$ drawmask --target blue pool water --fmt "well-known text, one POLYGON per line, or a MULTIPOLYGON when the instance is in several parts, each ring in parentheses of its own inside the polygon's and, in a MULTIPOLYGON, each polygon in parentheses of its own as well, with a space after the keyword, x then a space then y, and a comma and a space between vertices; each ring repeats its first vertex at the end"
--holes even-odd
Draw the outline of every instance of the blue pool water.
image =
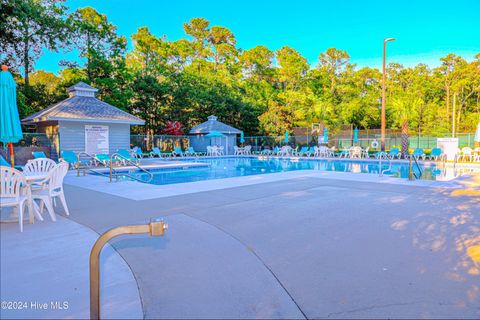
MULTIPOLYGON (((300 170, 313 170, 379 174, 379 163, 371 161, 343 161, 332 159, 310 160, 283 159, 273 158, 241 157, 236 158, 221 158, 199 159, 194 161, 198 163, 204 163, 208 166, 202 167, 198 167, 149 170, 154 174, 152 179, 147 183, 161 185, 217 179, 273 173, 300 170)), ((423 172, 421 179, 430 180, 444 179, 446 172, 437 168, 433 165, 421 165, 423 172)), ((401 178, 408 178, 408 174, 409 170, 408 163, 403 163, 393 162, 391 170, 383 174, 386 176, 391 176, 401 178)), ((145 173, 134 173, 136 177, 145 180, 149 179, 145 173)), ((382 166, 382 170, 388 169, 388 163, 384 162, 382 166)))

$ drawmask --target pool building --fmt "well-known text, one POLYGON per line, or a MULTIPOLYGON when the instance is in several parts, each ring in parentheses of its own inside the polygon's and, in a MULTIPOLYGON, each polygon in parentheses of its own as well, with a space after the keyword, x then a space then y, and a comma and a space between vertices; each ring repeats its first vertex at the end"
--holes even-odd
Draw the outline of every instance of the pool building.
POLYGON ((130 125, 144 125, 143 120, 96 98, 97 89, 83 82, 80 82, 68 88, 69 98, 59 102, 22 120, 23 124, 35 125, 36 132, 46 134, 53 143, 50 151, 52 158, 59 154, 61 150, 70 150, 92 154, 102 153, 110 154, 119 149, 128 149, 130 145, 130 125))
POLYGON ((212 115, 207 118, 208 120, 194 127, 190 131, 190 143, 193 148, 197 150, 205 151, 207 146, 214 145, 223 146, 225 149, 225 155, 231 155, 234 151, 234 147, 237 143, 237 135, 242 134, 240 130, 224 123, 218 120, 217 116, 212 115), (218 135, 211 138, 205 136, 212 133, 218 135))

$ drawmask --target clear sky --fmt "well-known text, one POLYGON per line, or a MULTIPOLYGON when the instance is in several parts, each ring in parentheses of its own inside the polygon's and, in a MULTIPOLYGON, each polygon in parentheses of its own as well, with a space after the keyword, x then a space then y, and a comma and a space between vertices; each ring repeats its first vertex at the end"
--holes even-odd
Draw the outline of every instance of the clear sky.
MULTIPOLYGON (((257 45, 265 45, 273 51, 285 45, 294 47, 314 65, 320 53, 331 47, 345 50, 351 55, 351 61, 359 66, 381 67, 382 41, 384 37, 394 37, 398 39, 388 44, 388 62, 397 62, 408 66, 425 63, 433 67, 440 65, 439 58, 452 52, 471 60, 475 54, 480 53, 480 0, 401 0, 396 1, 350 0, 325 1, 279 0, 274 1, 260 0, 217 0, 213 1, 203 0, 66 0, 71 12, 80 7, 91 6, 101 13, 106 14, 109 20, 118 27, 118 33, 129 38, 139 27, 148 26, 151 32, 158 36, 166 35, 170 40, 176 40, 186 36, 181 25, 193 17, 203 17, 209 20, 211 24, 224 26, 232 30, 236 37, 238 47, 248 49, 257 45)), ((59 70, 58 61, 62 59, 76 59, 76 51, 67 54, 45 52, 37 64, 36 68, 55 72, 59 70)))

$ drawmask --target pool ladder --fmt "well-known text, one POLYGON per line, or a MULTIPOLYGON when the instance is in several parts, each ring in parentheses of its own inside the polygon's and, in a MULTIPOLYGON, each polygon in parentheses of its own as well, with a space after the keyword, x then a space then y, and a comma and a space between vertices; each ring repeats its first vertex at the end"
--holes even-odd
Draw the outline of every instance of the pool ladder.
POLYGON ((423 171, 420 166, 418 162, 418 158, 412 155, 412 156, 409 157, 409 180, 411 180, 420 179, 423 174, 423 171), (414 163, 418 170, 418 175, 413 169, 413 165, 414 163))
POLYGON ((392 161, 388 156, 386 153, 381 153, 379 157, 379 176, 381 177, 383 176, 385 172, 391 171, 392 167, 392 161), (389 165, 387 169, 383 170, 382 169, 382 161, 383 159, 387 160, 389 165))

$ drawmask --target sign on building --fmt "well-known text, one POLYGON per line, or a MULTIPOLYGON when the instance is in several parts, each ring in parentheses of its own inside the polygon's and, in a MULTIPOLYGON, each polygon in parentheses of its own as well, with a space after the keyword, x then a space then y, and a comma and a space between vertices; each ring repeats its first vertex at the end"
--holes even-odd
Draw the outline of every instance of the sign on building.
POLYGON ((93 125, 85 125, 85 152, 91 155, 98 154, 109 154, 109 126, 93 125))

